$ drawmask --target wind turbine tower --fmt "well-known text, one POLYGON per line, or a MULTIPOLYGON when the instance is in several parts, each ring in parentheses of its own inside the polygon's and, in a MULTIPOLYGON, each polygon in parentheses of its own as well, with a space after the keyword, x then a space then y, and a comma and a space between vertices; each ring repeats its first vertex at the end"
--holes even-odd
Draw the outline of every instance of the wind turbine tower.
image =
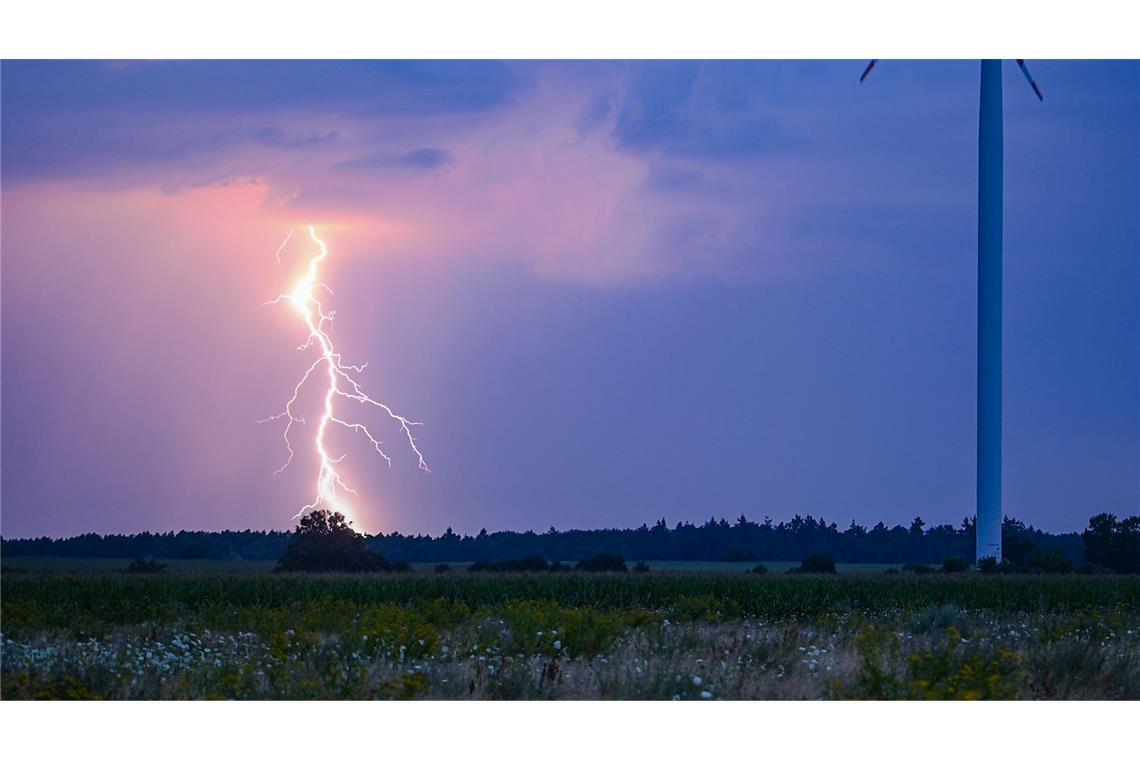
MULTIPOLYGON (((981 65, 978 169, 978 309, 977 332, 977 437, 976 558, 978 562, 987 557, 1001 561, 1002 502, 1001 498, 1002 368, 1003 189, 1003 117, 1001 60, 982 60, 981 65)), ((1016 63, 1038 99, 1044 99, 1023 60, 1018 59, 1016 63)), ((876 65, 878 59, 872 59, 859 78, 861 83, 876 65)))

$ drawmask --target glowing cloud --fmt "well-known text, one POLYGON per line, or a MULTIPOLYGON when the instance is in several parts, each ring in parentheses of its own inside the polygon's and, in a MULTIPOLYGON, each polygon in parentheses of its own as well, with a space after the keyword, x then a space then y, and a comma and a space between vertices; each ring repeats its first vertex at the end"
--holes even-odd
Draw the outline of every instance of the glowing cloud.
MULTIPOLYGON (((277 472, 283 471, 292 461, 295 453, 289 436, 295 423, 305 424, 305 420, 295 414, 294 409, 305 383, 322 368, 327 380, 321 415, 314 441, 319 460, 314 500, 300 508, 294 519, 303 515, 306 511, 321 508, 340 512, 360 527, 352 509, 344 497, 343 493, 357 494, 344 482, 336 467, 346 456, 333 457, 328 451, 325 435, 330 423, 339 425, 365 436, 379 455, 391 466, 391 459, 384 451, 381 443, 364 424, 337 416, 335 401, 340 398, 379 408, 398 424, 422 471, 431 472, 417 445, 412 428, 421 424, 395 413, 389 406, 370 397, 353 376, 363 373, 368 364, 355 365, 343 363, 341 354, 335 350, 328 329, 336 312, 327 309, 317 297, 317 292, 322 289, 332 295, 331 289, 319 279, 321 266, 329 255, 326 244, 318 237, 313 226, 308 226, 308 234, 320 253, 309 259, 306 271, 289 293, 279 295, 267 304, 288 302, 302 318, 308 330, 307 337, 297 350, 304 351, 316 346, 321 352, 296 385, 283 411, 260 422, 287 419, 283 435, 288 453, 286 461, 277 472)), ((288 235, 275 254, 277 261, 292 238, 294 229, 288 235)))

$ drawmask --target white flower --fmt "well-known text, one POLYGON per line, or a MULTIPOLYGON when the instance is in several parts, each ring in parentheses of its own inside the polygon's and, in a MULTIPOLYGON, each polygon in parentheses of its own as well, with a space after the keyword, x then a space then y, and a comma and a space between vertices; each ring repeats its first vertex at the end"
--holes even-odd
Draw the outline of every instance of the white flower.
POLYGON ((562 646, 562 642, 560 640, 556 640, 553 645, 555 650, 561 650, 562 646))
POLYGON ((713 696, 711 692, 707 691, 702 691, 699 696, 703 699, 711 699, 713 696))
POLYGON ((692 676, 692 682, 693 686, 699 687, 703 682, 701 676, 692 676))

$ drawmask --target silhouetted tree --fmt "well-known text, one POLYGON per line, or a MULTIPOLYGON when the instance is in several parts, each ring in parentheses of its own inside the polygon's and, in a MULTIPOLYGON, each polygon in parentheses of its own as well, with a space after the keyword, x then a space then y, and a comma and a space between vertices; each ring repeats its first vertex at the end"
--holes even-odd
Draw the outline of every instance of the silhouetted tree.
POLYGON ((1085 561, 1091 565, 1104 567, 1117 573, 1140 573, 1140 516, 1133 516, 1119 521, 1114 514, 1102 513, 1090 519, 1088 528, 1082 534, 1085 561))
POLYGON ((326 572, 365 572, 390 569, 382 556, 367 549, 364 536, 351 529, 343 514, 326 510, 315 510, 302 517, 284 554, 279 561, 278 568, 283 571, 326 572))

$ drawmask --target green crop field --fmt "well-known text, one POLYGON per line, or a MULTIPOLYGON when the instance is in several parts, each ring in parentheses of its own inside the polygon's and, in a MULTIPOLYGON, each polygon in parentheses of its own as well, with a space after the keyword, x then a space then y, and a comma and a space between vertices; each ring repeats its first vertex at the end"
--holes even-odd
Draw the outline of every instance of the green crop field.
MULTIPOLYGON (((132 560, 124 558, 12 557, 3 559, 3 568, 11 570, 36 572, 67 573, 112 572, 125 569, 132 560)), ((645 563, 651 570, 688 573, 733 573, 750 571, 758 564, 764 564, 770 572, 779 573, 798 567, 799 563, 790 561, 741 562, 668 560, 651 560, 645 563)), ((267 573, 274 569, 276 562, 272 560, 161 559, 169 571, 179 573, 267 573)), ((888 569, 898 569, 902 565, 873 563, 837 563, 837 570, 841 573, 883 572, 888 569)), ((416 572, 433 572, 437 563, 416 562, 410 564, 416 572)), ((457 571, 465 570, 470 562, 449 563, 450 568, 457 571)))
MULTIPOLYGON (((132 560, 124 558, 48 557, 4 557, 3 562, 4 569, 40 573, 77 573, 110 572, 125 570, 132 560)), ((259 560, 164 559, 159 560, 169 571, 177 573, 262 573, 271 572, 277 563, 272 560, 259 560)))
POLYGON ((1004 576, 856 573, 835 576, 659 571, 637 574, 592 573, 296 575, 221 570, 132 575, 92 566, 96 572, 6 572, 2 581, 2 698, 563 699, 1140 698, 1140 578, 1124 576, 1004 576))

